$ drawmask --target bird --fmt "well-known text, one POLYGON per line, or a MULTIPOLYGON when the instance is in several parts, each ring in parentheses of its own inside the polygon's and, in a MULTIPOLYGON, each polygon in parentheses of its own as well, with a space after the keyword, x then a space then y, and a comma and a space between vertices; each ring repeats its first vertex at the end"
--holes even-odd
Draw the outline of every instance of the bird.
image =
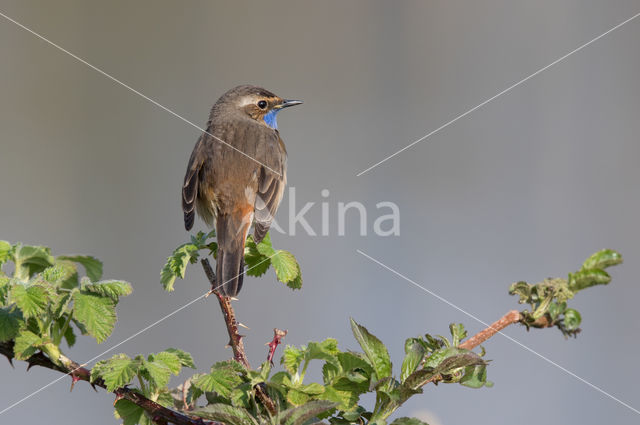
POLYGON ((287 152, 277 126, 277 115, 282 109, 303 103, 299 100, 282 99, 264 88, 252 85, 240 85, 225 92, 212 107, 206 127, 206 131, 198 138, 189 160, 182 189, 182 205, 185 229, 189 231, 193 226, 196 213, 209 227, 215 227, 218 243, 215 285, 220 294, 227 297, 235 297, 243 287, 244 251, 251 224, 255 222, 253 236, 256 244, 260 243, 268 232, 282 198, 287 180, 287 152))

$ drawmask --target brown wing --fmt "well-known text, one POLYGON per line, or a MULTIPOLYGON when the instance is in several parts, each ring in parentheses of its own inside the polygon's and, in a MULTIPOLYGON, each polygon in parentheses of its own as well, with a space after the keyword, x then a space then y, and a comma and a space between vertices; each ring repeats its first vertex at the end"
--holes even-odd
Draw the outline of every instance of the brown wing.
POLYGON ((204 152, 203 137, 200 137, 193 150, 188 164, 183 186, 182 189, 182 204, 185 228, 187 231, 191 229, 194 223, 195 215, 196 201, 198 194, 199 174, 204 161, 204 152))
POLYGON ((263 158, 264 164, 271 168, 262 167, 254 209, 255 228, 254 229, 254 239, 257 244, 264 238, 270 227, 283 196, 284 189, 286 185, 286 167, 287 155, 284 144, 276 132, 277 140, 275 143, 266 143, 265 154, 263 158), (277 174, 273 171, 277 171, 280 175, 277 174))

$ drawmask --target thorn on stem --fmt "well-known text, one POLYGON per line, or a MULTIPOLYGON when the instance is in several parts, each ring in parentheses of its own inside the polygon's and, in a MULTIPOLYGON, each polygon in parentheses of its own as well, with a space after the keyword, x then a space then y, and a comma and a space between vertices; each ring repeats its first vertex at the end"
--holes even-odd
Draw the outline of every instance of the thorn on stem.
POLYGON ((70 389, 70 392, 72 392, 74 388, 76 382, 82 379, 78 376, 73 374, 71 374, 72 381, 70 389))
POLYGON ((238 323, 238 326, 242 327, 246 329, 250 330, 250 328, 244 324, 242 323, 238 323))

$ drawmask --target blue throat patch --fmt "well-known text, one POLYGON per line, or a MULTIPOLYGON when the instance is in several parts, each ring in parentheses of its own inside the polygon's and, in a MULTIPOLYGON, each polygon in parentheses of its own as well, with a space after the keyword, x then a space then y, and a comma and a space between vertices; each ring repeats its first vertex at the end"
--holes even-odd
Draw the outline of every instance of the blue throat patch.
POLYGON ((275 130, 277 130, 277 113, 281 110, 279 109, 273 109, 267 113, 264 117, 264 122, 271 128, 275 130))

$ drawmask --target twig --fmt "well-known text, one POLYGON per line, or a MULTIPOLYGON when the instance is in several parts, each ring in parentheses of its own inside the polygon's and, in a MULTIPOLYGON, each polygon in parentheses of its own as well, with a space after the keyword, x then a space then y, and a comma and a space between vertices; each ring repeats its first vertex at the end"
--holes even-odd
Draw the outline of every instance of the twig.
POLYGON ((273 367, 273 359, 277 346, 282 343, 282 339, 287 335, 287 330, 281 330, 274 327, 274 336, 271 342, 264 344, 269 346, 269 351, 267 359, 273 367))
MULTIPOLYGON (((204 257, 201 262, 207 278, 211 285, 211 292, 215 294, 219 302, 223 314, 230 339, 229 344, 233 351, 234 359, 240 363, 248 369, 251 369, 250 364, 246 355, 242 338, 245 337, 238 332, 238 323, 236 319, 234 310, 231 304, 231 299, 220 294, 216 289, 215 282, 215 274, 208 260, 204 257)), ((271 415, 275 415, 277 411, 274 401, 269 397, 261 386, 257 385, 254 387, 256 395, 271 415)))
MULTIPOLYGON (((170 423, 178 425, 202 425, 206 424, 217 425, 225 425, 220 422, 209 421, 205 422, 201 418, 191 417, 167 408, 151 400, 129 388, 123 387, 113 391, 116 396, 116 402, 121 399, 125 399, 137 405, 146 411, 155 423, 164 424, 170 423)), ((29 364, 28 369, 35 365, 69 374, 72 378, 72 388, 76 381, 80 380, 89 382, 94 388, 97 386, 106 389, 104 382, 100 379, 90 382, 91 371, 63 355, 59 357, 61 364, 56 364, 40 351, 26 360, 29 364)), ((8 358, 13 358, 14 353, 13 348, 13 341, 0 343, 0 353, 8 358)))
POLYGON ((492 324, 487 328, 481 331, 465 341, 458 346, 461 348, 470 350, 478 346, 506 327, 516 323, 520 322, 521 318, 520 312, 516 310, 512 310, 507 313, 497 321, 492 324))

